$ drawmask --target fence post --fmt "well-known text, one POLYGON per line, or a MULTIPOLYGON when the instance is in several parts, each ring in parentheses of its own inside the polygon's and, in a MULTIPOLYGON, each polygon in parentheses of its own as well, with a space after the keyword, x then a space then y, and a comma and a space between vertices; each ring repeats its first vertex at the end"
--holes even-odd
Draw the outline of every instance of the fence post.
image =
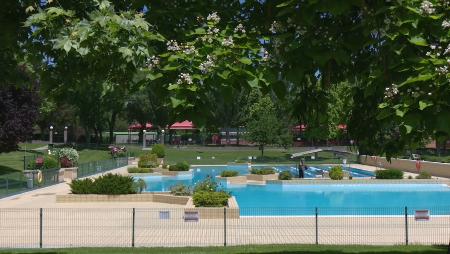
POLYGON ((132 211, 132 247, 135 247, 135 208, 133 208, 132 211))
POLYGON ((43 246, 43 208, 40 208, 40 219, 39 228, 40 226, 39 233, 39 247, 42 248, 43 246))
POLYGON ((405 208, 405 241, 407 246, 409 244, 409 240, 408 225, 408 210, 406 205, 405 208))
POLYGON ((226 207, 224 207, 224 246, 228 245, 227 244, 227 227, 226 223, 227 219, 226 217, 227 217, 226 207))
POLYGON ((318 233, 318 209, 316 206, 315 211, 315 244, 318 245, 319 241, 318 236, 319 238, 318 233))

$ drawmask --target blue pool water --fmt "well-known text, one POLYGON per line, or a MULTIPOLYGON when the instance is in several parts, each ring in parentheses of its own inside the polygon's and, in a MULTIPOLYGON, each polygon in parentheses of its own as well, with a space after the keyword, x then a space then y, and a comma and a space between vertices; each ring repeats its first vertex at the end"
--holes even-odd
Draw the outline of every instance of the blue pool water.
MULTIPOLYGON (((313 215, 315 207, 319 208, 322 215, 346 215, 355 213, 360 214, 403 214, 405 206, 414 209, 429 209, 446 206, 448 210, 435 209, 434 214, 450 214, 450 188, 443 184, 317 184, 313 185, 297 184, 292 184, 240 185, 229 185, 224 181, 219 181, 220 187, 235 196, 240 208, 241 215, 313 215)), ((162 191, 170 191, 171 187, 177 184, 194 185, 208 176, 214 177, 218 175, 224 170, 237 170, 242 175, 248 174, 248 166, 216 166, 212 167, 194 167, 192 172, 187 172, 183 175, 173 176, 151 176, 143 177, 147 184, 147 191, 155 192, 162 191)), ((371 172, 350 168, 349 172, 355 177, 365 177, 372 176, 371 172)), ((304 176, 313 176, 322 170, 327 170, 327 166, 313 167, 304 176)), ((275 170, 282 171, 287 170, 296 171, 295 166, 274 166, 275 170)))

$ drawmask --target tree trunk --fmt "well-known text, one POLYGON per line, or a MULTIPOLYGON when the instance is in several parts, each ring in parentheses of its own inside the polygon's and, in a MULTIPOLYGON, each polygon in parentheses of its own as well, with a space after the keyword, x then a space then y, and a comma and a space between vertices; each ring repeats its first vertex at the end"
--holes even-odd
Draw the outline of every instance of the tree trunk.
POLYGON ((261 157, 264 157, 264 145, 260 145, 261 155, 261 157))
POLYGON ((109 123, 109 143, 112 144, 114 143, 114 130, 117 114, 117 112, 113 111, 111 115, 111 117, 109 123))

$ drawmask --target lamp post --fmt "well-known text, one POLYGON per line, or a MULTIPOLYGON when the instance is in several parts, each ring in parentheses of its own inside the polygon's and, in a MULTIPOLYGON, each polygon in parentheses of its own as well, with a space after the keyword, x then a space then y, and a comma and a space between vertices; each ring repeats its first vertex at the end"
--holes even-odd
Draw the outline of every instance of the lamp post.
POLYGON ((52 125, 48 128, 50 129, 49 136, 49 144, 53 144, 53 129, 54 127, 52 125))
POLYGON ((146 130, 143 130, 143 149, 147 148, 146 147, 146 130))
POLYGON ((162 133, 161 138, 161 144, 164 144, 165 140, 165 136, 164 135, 165 131, 163 128, 161 132, 162 133))
POLYGON ((68 140, 68 126, 65 126, 64 129, 64 143, 67 144, 68 140))

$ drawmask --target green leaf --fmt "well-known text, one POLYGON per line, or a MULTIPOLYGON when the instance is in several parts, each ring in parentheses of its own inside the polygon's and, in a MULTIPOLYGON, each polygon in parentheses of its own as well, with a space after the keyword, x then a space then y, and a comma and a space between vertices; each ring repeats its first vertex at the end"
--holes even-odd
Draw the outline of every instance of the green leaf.
POLYGON ((406 113, 406 111, 403 111, 399 109, 396 109, 396 115, 400 117, 403 117, 406 113))
POLYGON ((293 3, 294 1, 293 0, 289 0, 289 1, 284 2, 275 6, 278 8, 279 8, 287 6, 293 3))
POLYGON ((231 71, 225 70, 222 72, 217 74, 218 76, 225 80, 227 80, 229 76, 230 72, 231 71))
POLYGON ((155 80, 163 76, 163 75, 162 73, 152 74, 154 73, 149 73, 148 75, 147 73, 147 78, 151 80, 155 80))
POLYGON ((424 46, 428 46, 427 42, 424 38, 416 36, 414 37, 413 37, 409 39, 410 43, 415 44, 413 45, 424 46))
POLYGON ((175 108, 182 104, 183 104, 183 100, 180 100, 176 98, 172 97, 169 99, 171 99, 171 103, 173 108, 175 108))
POLYGON ((379 103, 378 108, 382 109, 387 107, 389 104, 385 102, 384 102, 380 104, 379 103))
POLYGON ((252 62, 249 58, 245 57, 243 57, 239 59, 240 62, 247 65, 251 64, 252 62))
POLYGON ((423 110, 428 107, 433 105, 433 104, 432 102, 420 101, 419 102, 419 109, 422 110, 423 110))
POLYGON ((168 90, 174 90, 179 88, 179 85, 177 84, 170 84, 168 88, 168 90))
POLYGON ((423 81, 427 81, 433 78, 433 75, 431 74, 425 74, 415 77, 411 77, 409 78, 398 86, 400 87, 407 84, 423 81))
POLYGON ((411 133, 411 132, 413 128, 412 126, 408 125, 402 125, 405 127, 406 131, 407 134, 411 133))
POLYGON ((72 44, 70 40, 68 40, 64 43, 64 47, 63 47, 66 52, 68 53, 72 47, 72 44))
POLYGON ((257 88, 259 83, 259 79, 258 78, 254 78, 256 79, 250 80, 247 81, 249 85, 253 88, 257 88))

